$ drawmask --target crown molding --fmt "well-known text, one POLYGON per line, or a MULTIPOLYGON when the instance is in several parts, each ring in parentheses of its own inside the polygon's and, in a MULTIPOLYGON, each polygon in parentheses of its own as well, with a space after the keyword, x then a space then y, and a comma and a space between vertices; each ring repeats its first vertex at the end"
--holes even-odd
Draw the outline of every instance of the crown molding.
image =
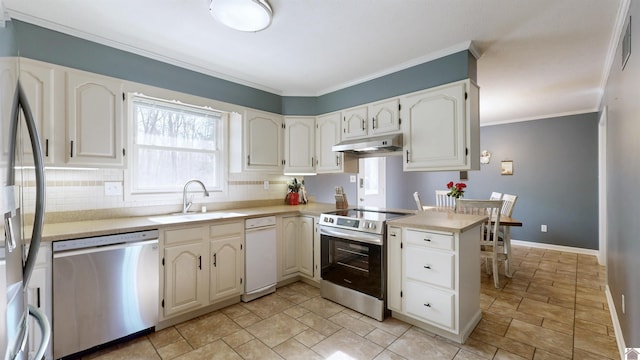
POLYGON ((431 61, 453 54, 457 53, 468 49, 477 59, 479 52, 472 41, 465 41, 456 45, 427 54, 374 73, 369 74, 369 75, 324 89, 316 93, 304 95, 283 92, 283 96, 321 96, 329 93, 347 88, 397 72, 431 61))
MULTIPOLYGON (((622 0, 619 7, 614 26, 609 43, 609 46, 602 75, 600 82, 600 88, 604 90, 605 89, 608 82, 609 78, 617 52, 620 39, 624 30, 624 26, 626 22, 627 16, 630 9, 631 0, 622 0)), ((600 108, 604 99, 604 91, 600 99, 600 108)))

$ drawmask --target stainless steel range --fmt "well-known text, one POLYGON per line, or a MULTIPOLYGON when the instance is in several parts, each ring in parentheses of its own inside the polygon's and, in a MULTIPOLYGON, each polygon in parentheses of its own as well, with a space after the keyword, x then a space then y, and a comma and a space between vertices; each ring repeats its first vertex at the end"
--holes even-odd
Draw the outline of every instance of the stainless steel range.
POLYGON ((321 296, 381 321, 387 315, 386 306, 386 221, 407 215, 403 213, 364 209, 345 209, 321 214, 320 220, 322 280, 321 285, 321 296))

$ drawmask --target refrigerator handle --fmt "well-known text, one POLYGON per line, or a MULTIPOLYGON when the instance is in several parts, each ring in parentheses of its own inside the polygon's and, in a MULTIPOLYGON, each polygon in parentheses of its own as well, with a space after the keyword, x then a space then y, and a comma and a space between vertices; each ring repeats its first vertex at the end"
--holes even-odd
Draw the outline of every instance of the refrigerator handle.
POLYGON ((41 342, 33 358, 35 360, 43 359, 46 350, 50 341, 51 334, 51 330, 50 325, 45 314, 41 310, 36 308, 29 304, 28 307, 29 315, 34 317, 36 319, 37 323, 41 330, 41 342))
MULTIPOLYGON (((29 252, 23 270, 23 286, 26 288, 33 270, 40 245, 44 220, 45 194, 45 187, 44 170, 42 150, 36 124, 25 93, 19 81, 18 82, 18 104, 22 110, 29 134, 34 160, 35 169, 36 191, 35 208, 34 221, 31 238, 29 252)), ((15 115, 14 121, 19 121, 18 115, 19 111, 15 111, 15 115)))

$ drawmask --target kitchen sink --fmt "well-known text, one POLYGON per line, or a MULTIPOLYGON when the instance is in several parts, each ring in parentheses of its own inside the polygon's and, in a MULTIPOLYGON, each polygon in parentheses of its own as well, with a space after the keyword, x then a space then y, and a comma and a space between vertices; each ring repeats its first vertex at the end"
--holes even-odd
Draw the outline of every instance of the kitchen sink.
POLYGON ((195 212, 191 213, 177 213, 168 215, 148 217, 150 218, 147 218, 151 221, 162 224, 178 223, 182 222, 195 221, 208 220, 229 218, 234 217, 239 217, 246 216, 246 214, 234 212, 214 212, 198 213, 195 212))

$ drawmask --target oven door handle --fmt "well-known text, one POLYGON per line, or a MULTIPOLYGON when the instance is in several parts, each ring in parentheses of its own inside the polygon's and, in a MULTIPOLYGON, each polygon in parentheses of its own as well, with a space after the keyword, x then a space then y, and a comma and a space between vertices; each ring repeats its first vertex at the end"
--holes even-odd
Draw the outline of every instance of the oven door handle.
POLYGON ((377 245, 382 245, 382 236, 376 234, 372 234, 361 232, 356 232, 334 228, 321 227, 320 230, 321 235, 325 235, 348 240, 359 242, 363 242, 372 244, 377 245))

